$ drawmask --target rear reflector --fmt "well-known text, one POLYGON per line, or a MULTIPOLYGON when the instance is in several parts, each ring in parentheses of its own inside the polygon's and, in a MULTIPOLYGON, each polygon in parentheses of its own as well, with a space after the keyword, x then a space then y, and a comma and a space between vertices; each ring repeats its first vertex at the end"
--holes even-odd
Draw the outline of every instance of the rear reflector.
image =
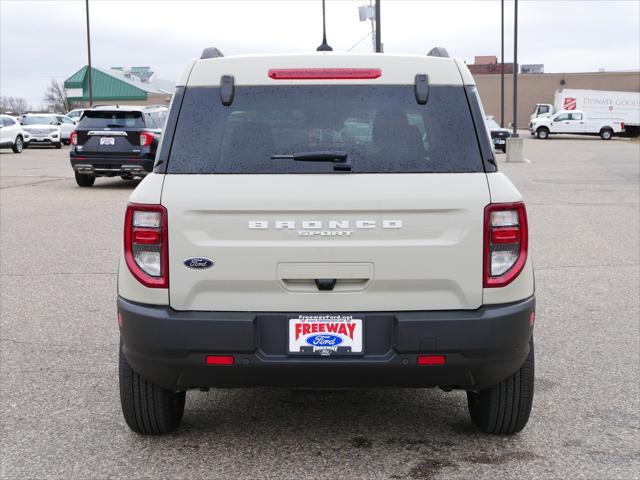
POLYGON ((267 74, 271 79, 278 80, 308 80, 321 79, 328 80, 351 79, 374 79, 379 78, 382 74, 381 69, 373 68, 303 68, 299 69, 270 69, 267 74))
POLYGON ((435 365, 442 365, 446 364, 446 355, 420 355, 417 360, 417 364, 422 366, 435 365))
POLYGON ((210 355, 205 356, 205 361, 207 365, 234 365, 234 356, 210 355))

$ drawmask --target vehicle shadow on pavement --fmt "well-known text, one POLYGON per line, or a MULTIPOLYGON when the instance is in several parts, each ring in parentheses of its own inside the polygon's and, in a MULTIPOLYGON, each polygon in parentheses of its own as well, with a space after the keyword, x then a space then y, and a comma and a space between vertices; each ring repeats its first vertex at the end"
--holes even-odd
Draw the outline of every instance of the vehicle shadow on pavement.
POLYGON ((445 393, 435 389, 400 389, 382 388, 376 389, 314 390, 306 389, 298 390, 270 388, 255 388, 246 390, 223 390, 207 392, 189 392, 183 423, 177 434, 197 433, 201 435, 209 432, 218 436, 228 433, 230 438, 245 430, 270 432, 279 431, 291 435, 320 434, 348 440, 354 435, 366 434, 378 439, 399 433, 415 440, 435 431, 475 433, 475 429, 469 420, 464 392, 445 393))
POLYGON ((526 436, 489 436, 481 434, 472 424, 467 411, 466 396, 462 391, 446 393, 436 389, 291 390, 285 389, 255 388, 242 390, 227 389, 208 392, 189 392, 183 422, 176 432, 163 437, 162 448, 195 455, 216 445, 224 445, 225 451, 242 452, 250 445, 252 463, 260 465, 276 463, 282 471, 312 472, 322 456, 328 455, 346 471, 358 471, 364 466, 372 472, 387 472, 383 478, 431 479, 442 470, 456 471, 512 462, 535 462, 542 458, 526 449, 526 436), (393 468, 388 462, 392 457, 397 463, 393 468))
POLYGON ((106 178, 98 178, 93 186, 89 188, 89 190, 93 189, 102 190, 132 190, 136 188, 142 180, 141 179, 125 180, 118 178, 112 178, 114 179, 106 178))

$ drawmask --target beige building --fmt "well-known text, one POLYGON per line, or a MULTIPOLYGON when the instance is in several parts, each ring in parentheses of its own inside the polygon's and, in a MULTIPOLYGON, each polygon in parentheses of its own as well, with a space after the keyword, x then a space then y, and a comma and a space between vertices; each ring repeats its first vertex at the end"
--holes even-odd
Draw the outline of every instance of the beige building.
MULTIPOLYGON (((631 91, 640 92, 640 71, 624 72, 563 73, 522 74, 518 75, 518 114, 517 125, 521 128, 526 128, 529 122, 529 118, 537 102, 553 104, 555 90, 562 88, 624 91, 631 91)), ((500 74, 475 74, 474 77, 487 115, 493 115, 500 123, 500 74)), ((506 126, 512 122, 512 74, 505 74, 505 104, 504 121, 506 126)))

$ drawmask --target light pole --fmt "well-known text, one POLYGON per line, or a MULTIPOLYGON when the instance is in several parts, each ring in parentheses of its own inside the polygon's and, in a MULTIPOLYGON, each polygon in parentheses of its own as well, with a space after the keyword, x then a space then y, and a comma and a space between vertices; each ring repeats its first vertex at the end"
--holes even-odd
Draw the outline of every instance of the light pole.
POLYGON ((518 50, 518 0, 514 0, 514 54, 513 77, 513 120, 512 124, 513 128, 512 137, 518 137, 517 128, 517 89, 518 67, 518 56, 517 58, 518 50))
POLYGON ((91 107, 93 103, 92 77, 91 49, 90 40, 89 12, 89 0, 85 0, 86 10, 86 20, 87 40, 88 62, 88 76, 89 98, 89 106, 91 107))
POLYGON ((504 0, 501 0, 501 119, 500 126, 504 128, 504 0))
POLYGON ((507 138, 506 151, 506 162, 521 162, 525 161, 523 152, 524 138, 519 137, 517 130, 517 89, 518 67, 518 59, 517 55, 518 49, 518 0, 514 0, 514 43, 513 76, 513 111, 512 132, 511 136, 507 138))

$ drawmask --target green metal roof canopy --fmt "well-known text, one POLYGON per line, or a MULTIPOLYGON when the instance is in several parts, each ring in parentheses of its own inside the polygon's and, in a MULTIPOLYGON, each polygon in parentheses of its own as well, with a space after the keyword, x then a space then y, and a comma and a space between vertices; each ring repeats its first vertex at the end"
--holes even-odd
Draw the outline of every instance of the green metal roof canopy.
MULTIPOLYGON (((93 67, 92 72, 93 100, 111 101, 126 100, 147 100, 148 91, 143 88, 147 85, 142 84, 142 89, 123 79, 115 76, 122 73, 117 71, 112 76, 109 72, 93 67)), ((78 71, 69 77, 64 83, 65 89, 75 90, 82 89, 82 95, 68 95, 70 101, 88 101, 88 67, 84 66, 78 71)))

